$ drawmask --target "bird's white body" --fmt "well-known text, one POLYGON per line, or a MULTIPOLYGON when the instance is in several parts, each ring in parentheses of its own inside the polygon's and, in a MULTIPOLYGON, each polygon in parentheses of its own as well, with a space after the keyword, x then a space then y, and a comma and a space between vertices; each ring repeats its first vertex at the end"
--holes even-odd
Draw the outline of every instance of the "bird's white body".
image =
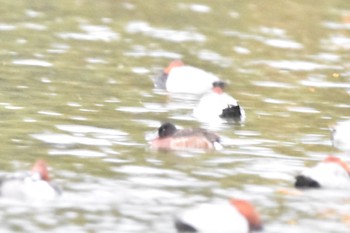
POLYGON ((8 198, 11 198, 27 200, 51 200, 55 198, 59 195, 59 190, 47 181, 41 179, 39 173, 24 173, 22 174, 16 174, 13 176, 3 179, 1 183, 0 190, 0 196, 8 198))
POLYGON ((350 177, 348 172, 340 165, 336 163, 326 162, 321 162, 314 167, 308 168, 304 170, 301 174, 306 177, 308 177, 315 181, 317 181, 321 187, 328 188, 350 188, 350 177))
POLYGON ((214 204, 203 204, 193 208, 189 209, 178 215, 177 220, 189 225, 201 233, 249 233, 249 225, 247 220, 235 207, 228 203, 216 205, 214 204))
POLYGON ((345 121, 341 122, 340 122, 335 125, 332 130, 332 137, 333 145, 339 149, 346 151, 350 151, 350 120, 345 121))
POLYGON ((180 67, 176 67, 172 68, 167 78, 166 85, 166 90, 173 93, 183 93, 198 94, 202 94, 210 90, 212 87, 213 82, 220 80, 218 77, 212 74, 198 68, 190 66, 182 66, 180 67))
MULTIPOLYGON (((194 117, 202 121, 215 121, 221 119, 220 116, 223 113, 223 109, 227 108, 229 106, 237 106, 238 104, 237 100, 232 97, 226 93, 219 93, 211 92, 209 93, 204 95, 200 100, 196 107, 194 108, 193 113, 194 117)), ((240 107, 241 112, 242 116, 241 115, 241 120, 245 120, 245 113, 244 108, 240 107)))

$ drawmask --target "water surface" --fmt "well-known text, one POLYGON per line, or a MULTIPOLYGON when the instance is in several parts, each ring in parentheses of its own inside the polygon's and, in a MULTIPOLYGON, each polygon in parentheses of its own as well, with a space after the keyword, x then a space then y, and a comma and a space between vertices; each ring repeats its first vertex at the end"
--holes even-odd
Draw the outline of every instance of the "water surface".
POLYGON ((0 11, 2 18, 0 25, 1 55, 0 94, 1 132, 0 139, 2 151, 0 159, 3 174, 28 169, 36 158, 45 158, 50 165, 52 176, 64 191, 63 197, 52 203, 26 203, 1 199, 0 204, 3 210, 0 215, 2 232, 173 232, 173 216, 182 209, 203 202, 222 202, 233 196, 248 199, 257 206, 265 223, 265 232, 349 232, 349 197, 342 191, 309 192, 303 195, 284 194, 280 188, 292 188, 293 178, 305 166, 311 166, 329 154, 334 154, 349 162, 346 152, 332 147, 329 127, 339 121, 349 119, 350 108, 349 101, 350 4, 346 0, 330 1, 243 1, 173 1, 167 2, 151 1, 70 1, 50 2, 1 1, 0 11), (152 78, 173 59, 181 59, 186 63, 214 73, 229 84, 227 91, 237 99, 246 110, 247 118, 243 124, 230 124, 210 125, 196 121, 190 114, 199 97, 187 95, 173 95, 154 89, 152 78), (203 127, 213 129, 224 138, 225 150, 210 152, 193 151, 159 152, 149 150, 147 140, 152 137, 162 121, 170 121, 182 127, 203 127))

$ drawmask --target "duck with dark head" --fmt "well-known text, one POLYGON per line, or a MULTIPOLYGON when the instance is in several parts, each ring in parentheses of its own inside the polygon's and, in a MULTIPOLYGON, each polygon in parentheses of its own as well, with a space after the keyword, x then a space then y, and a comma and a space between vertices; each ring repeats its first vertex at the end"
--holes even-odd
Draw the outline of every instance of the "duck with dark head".
POLYGON ((210 150, 221 149, 222 147, 220 143, 220 137, 216 134, 212 132, 202 129, 198 128, 178 129, 171 123, 163 123, 158 130, 158 137, 150 142, 151 148, 156 149, 170 150, 185 149, 199 149, 210 150))

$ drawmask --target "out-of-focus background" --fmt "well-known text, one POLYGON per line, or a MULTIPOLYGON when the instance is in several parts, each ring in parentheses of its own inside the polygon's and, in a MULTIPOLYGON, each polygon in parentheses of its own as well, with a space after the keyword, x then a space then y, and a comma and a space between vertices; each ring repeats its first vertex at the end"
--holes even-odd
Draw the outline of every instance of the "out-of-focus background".
POLYGON ((311 166, 329 154, 334 154, 349 162, 348 153, 332 147, 330 125, 350 118, 350 4, 349 0, 243 1, 221 0, 128 1, 118 0, 5 1, 0 0, 0 109, 1 175, 29 168, 36 158, 48 160, 52 177, 63 190, 63 196, 54 202, 36 204, 0 200, 1 232, 128 232, 174 233, 173 217, 180 210, 201 202, 223 202, 230 197, 243 197, 256 205, 265 223, 265 232, 315 232, 322 233, 350 231, 350 197, 341 191, 308 192, 304 195, 283 194, 277 190, 284 188, 292 188, 295 175, 305 166, 311 166), (181 59, 186 63, 216 74, 228 83, 227 92, 236 98, 246 110, 247 118, 244 124, 224 124, 213 127, 197 121, 190 115, 199 98, 187 95, 172 95, 154 89, 152 80, 172 59, 181 59), (158 152, 150 150, 147 143, 163 121, 170 121, 179 126, 210 128, 222 136, 226 145, 224 150, 212 152, 158 152))

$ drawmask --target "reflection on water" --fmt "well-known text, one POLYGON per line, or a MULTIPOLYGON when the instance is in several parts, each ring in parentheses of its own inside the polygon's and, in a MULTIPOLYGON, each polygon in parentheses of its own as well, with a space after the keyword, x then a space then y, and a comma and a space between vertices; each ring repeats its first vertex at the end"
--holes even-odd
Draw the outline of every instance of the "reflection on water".
POLYGON ((314 164, 329 154, 334 154, 349 162, 347 149, 332 147, 330 125, 349 119, 349 92, 350 6, 347 1, 318 1, 316 5, 302 1, 284 2, 269 1, 261 3, 250 1, 243 2, 221 1, 220 4, 208 1, 190 2, 160 2, 109 1, 97 2, 65 1, 61 4, 44 1, 28 2, 2 1, 1 44, 1 82, 0 91, 2 174, 24 169, 38 157, 48 160, 53 178, 63 189, 63 197, 51 203, 29 203, 0 199, 2 232, 96 232, 175 232, 172 221, 177 212, 196 203, 223 201, 232 196, 248 199, 256 205, 265 223, 265 232, 349 232, 349 207, 346 193, 333 190, 301 193, 277 191, 283 188, 292 189, 294 177, 305 166, 314 164), (239 100, 247 115, 246 121, 241 124, 222 122, 213 125, 196 121, 192 115, 193 107, 197 104, 198 96, 186 95, 172 95, 154 88, 152 79, 173 59, 183 59, 186 63, 213 73, 228 83, 227 92, 239 100), (217 132, 222 137, 224 150, 208 152, 198 151, 157 152, 148 148, 148 141, 155 135, 160 124, 166 120, 183 127, 204 127, 217 132))

